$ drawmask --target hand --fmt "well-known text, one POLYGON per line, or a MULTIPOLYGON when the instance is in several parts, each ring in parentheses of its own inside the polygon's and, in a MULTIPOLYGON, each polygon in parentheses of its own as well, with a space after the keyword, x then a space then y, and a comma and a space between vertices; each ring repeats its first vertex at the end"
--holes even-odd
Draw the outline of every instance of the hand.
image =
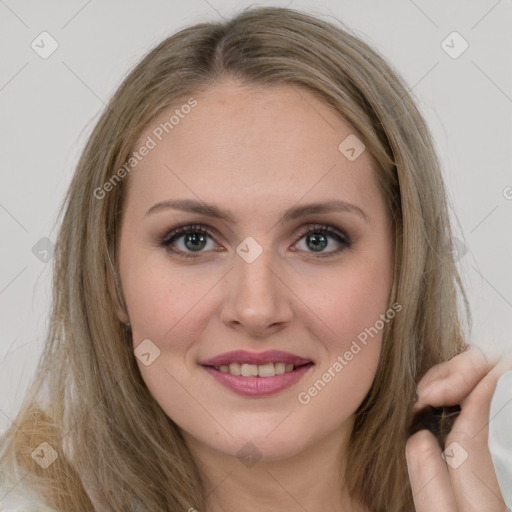
POLYGON ((461 411, 446 439, 444 460, 438 441, 429 430, 421 430, 410 437, 406 444, 406 458, 416 512, 506 512, 506 507, 497 480, 488 446, 488 430, 490 403, 499 377, 512 367, 512 354, 492 361, 485 357, 481 350, 473 347, 447 361, 432 367, 419 382, 417 392, 418 398, 414 406, 414 413, 428 405, 435 407, 460 405, 461 411))

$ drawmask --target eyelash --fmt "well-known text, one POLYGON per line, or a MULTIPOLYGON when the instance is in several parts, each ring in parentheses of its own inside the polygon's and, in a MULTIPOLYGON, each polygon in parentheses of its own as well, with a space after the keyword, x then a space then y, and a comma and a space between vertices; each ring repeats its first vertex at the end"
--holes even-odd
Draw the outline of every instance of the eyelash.
MULTIPOLYGON (((185 258, 196 258, 200 256, 201 251, 197 251, 197 256, 192 253, 187 253, 180 250, 171 249, 171 244, 183 236, 192 233, 197 233, 208 236, 215 241, 215 238, 210 230, 199 224, 191 225, 179 226, 168 233, 158 241, 158 246, 165 249, 169 252, 185 258)), ((348 236, 341 231, 327 224, 315 224, 302 231, 295 244, 308 234, 319 233, 327 235, 333 238, 344 247, 325 253, 317 253, 316 257, 322 258, 332 256, 339 253, 345 249, 350 248, 352 243, 348 236)), ((316 253, 311 251, 312 255, 316 253)))

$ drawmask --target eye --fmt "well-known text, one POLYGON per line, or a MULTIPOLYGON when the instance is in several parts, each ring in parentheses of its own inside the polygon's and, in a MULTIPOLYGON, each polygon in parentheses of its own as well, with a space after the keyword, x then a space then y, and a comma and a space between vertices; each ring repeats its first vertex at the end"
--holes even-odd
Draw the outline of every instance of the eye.
MULTIPOLYGON (((175 228, 161 239, 158 243, 160 247, 164 248, 169 252, 178 256, 188 258, 198 257, 200 254, 195 255, 192 253, 199 253, 208 248, 208 238, 214 242, 214 237, 211 231, 202 225, 186 225, 175 228), (176 248, 176 245, 182 246, 176 248)), ((330 256, 350 247, 352 243, 347 235, 341 231, 329 225, 319 224, 310 227, 301 233, 296 244, 304 238, 306 246, 306 252, 311 252, 316 253, 321 257, 330 256), (338 248, 325 252, 324 249, 332 244, 333 239, 338 248)), ((210 250, 220 251, 219 246, 214 243, 210 250)), ((298 249, 292 249, 295 253, 298 249)))
POLYGON ((348 236, 338 229, 326 224, 318 224, 307 228, 300 236, 298 242, 304 239, 306 247, 312 249, 312 252, 317 253, 321 257, 327 257, 339 253, 345 249, 351 247, 352 243, 348 236), (335 241, 335 245, 337 244, 339 248, 325 252, 324 249, 330 245, 330 239, 335 241))
POLYGON ((186 252, 188 251, 195 252, 201 252, 207 246, 208 238, 213 239, 211 232, 202 225, 187 225, 185 226, 181 226, 168 233, 164 238, 159 241, 159 245, 174 254, 187 258, 196 257, 192 254, 186 252), (181 239, 183 248, 178 248, 178 251, 172 246, 181 239))

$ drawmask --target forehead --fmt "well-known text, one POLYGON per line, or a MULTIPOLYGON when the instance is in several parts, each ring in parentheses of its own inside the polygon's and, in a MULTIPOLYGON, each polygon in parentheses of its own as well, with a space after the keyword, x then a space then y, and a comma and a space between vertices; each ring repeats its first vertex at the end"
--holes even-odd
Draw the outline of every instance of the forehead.
POLYGON ((338 147, 348 136, 354 137, 354 129, 333 108, 306 89, 297 85, 243 86, 236 82, 227 81, 206 89, 165 110, 145 128, 134 150, 150 139, 155 145, 137 164, 131 172, 129 197, 149 206, 155 202, 167 199, 188 197, 206 201, 231 202, 241 200, 240 207, 255 208, 273 201, 278 206, 282 201, 295 203, 303 197, 309 201, 321 200, 327 197, 344 197, 356 201, 375 200, 378 192, 373 168, 374 162, 367 150, 351 162, 338 147), (196 103, 193 108, 182 108, 191 97, 196 103))

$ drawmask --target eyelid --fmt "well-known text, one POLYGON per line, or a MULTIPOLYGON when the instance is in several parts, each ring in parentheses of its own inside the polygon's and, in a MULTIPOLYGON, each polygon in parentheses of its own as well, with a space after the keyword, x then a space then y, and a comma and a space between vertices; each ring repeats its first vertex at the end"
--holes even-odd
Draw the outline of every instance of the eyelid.
POLYGON ((312 231, 316 231, 325 232, 330 235, 334 237, 339 237, 342 241, 344 243, 349 247, 352 243, 349 237, 344 230, 335 227, 329 224, 325 223, 311 223, 306 225, 300 230, 296 240, 294 243, 297 243, 303 236, 312 231))
MULTIPOLYGON (((208 236, 218 244, 216 237, 224 238, 218 235, 217 230, 206 224, 189 224, 185 223, 177 226, 167 232, 164 236, 159 238, 158 245, 173 254, 187 258, 191 258, 200 257, 204 251, 198 251, 196 256, 193 252, 186 252, 169 248, 174 241, 189 233, 197 232, 208 236)), ((313 251, 309 252, 317 257, 325 257, 337 255, 344 250, 351 247, 353 242, 343 229, 338 228, 326 223, 308 223, 301 228, 293 243, 295 246, 308 232, 323 232, 332 238, 335 238, 337 243, 342 245, 342 249, 325 252, 320 252, 316 253, 313 251)))
POLYGON ((191 232, 199 232, 207 235, 218 243, 215 239, 215 237, 221 238, 215 229, 205 224, 193 224, 183 223, 173 228, 165 233, 164 236, 159 239, 159 245, 170 244, 173 240, 178 238, 191 232))

